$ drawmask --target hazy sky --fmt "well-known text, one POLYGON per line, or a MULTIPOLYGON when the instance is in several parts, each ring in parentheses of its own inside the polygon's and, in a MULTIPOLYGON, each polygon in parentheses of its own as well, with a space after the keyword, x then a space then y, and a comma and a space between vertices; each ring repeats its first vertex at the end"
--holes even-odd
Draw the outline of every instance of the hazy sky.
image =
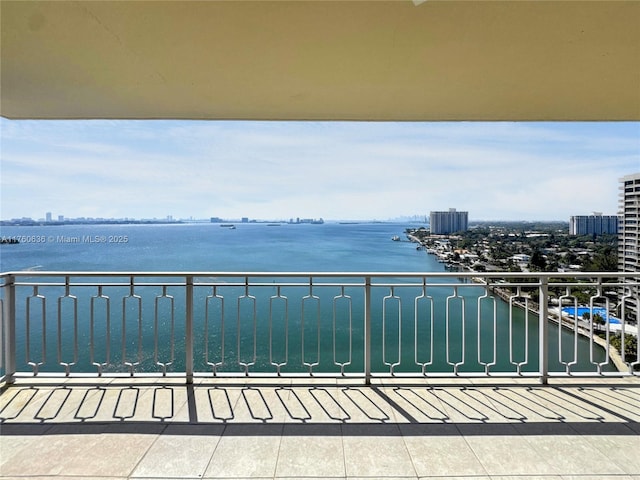
POLYGON ((1 219, 26 216, 41 219, 47 211, 68 217, 120 217, 229 218, 288 219, 292 217, 335 219, 385 219, 453 208, 469 211, 469 220, 568 220, 569 216, 599 211, 614 215, 618 208, 618 178, 640 170, 640 123, 378 123, 300 122, 140 121, 11 121, 1 118, 1 219))

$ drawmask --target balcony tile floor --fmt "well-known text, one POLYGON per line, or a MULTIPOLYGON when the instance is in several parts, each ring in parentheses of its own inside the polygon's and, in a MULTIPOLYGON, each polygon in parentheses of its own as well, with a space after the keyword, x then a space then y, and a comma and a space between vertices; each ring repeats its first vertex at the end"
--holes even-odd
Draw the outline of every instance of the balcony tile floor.
POLYGON ((530 381, 496 380, 377 382, 369 387, 340 380, 296 380, 198 379, 189 387, 177 379, 115 379, 58 381, 39 379, 20 379, 0 394, 0 478, 7 479, 268 479, 388 479, 561 480, 640 480, 640 378, 611 379, 553 380, 545 387, 530 381))

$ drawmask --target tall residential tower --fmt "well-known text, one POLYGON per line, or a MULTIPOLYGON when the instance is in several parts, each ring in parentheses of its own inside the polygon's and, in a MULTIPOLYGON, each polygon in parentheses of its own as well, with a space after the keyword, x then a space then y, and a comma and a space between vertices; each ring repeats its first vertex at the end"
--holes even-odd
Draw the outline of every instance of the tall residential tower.
POLYGON ((593 235, 614 234, 618 234, 618 228, 619 220, 617 215, 604 215, 600 212, 594 212, 594 215, 587 215, 571 216, 569 223, 569 231, 570 235, 593 235))
MULTIPOLYGON (((618 270, 624 272, 639 272, 635 280, 640 280, 640 172, 625 176, 620 179, 620 213, 618 247, 618 270)), ((626 308, 637 314, 639 305, 638 298, 640 294, 638 287, 629 287, 622 292, 623 297, 629 297, 625 301, 626 308)))
POLYGON ((461 231, 466 231, 468 228, 468 212, 464 211, 458 211, 454 208, 450 208, 449 211, 434 211, 430 212, 430 230, 431 234, 449 234, 461 231))

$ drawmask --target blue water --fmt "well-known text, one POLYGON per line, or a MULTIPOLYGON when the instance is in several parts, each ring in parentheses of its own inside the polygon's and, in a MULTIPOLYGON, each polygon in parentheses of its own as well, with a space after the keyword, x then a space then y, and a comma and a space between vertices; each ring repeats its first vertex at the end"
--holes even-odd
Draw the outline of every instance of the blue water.
MULTIPOLYGON (((391 237, 397 235, 404 239, 405 224, 310 224, 274 226, 238 223, 235 230, 215 224, 41 226, 37 227, 3 227, 0 231, 2 237, 24 237, 19 245, 0 245, 0 268, 3 272, 28 270, 71 271, 268 272, 443 272, 445 266, 408 241, 392 242, 391 237)), ((272 371, 268 359, 271 352, 277 360, 289 355, 290 364, 312 363, 321 356, 319 369, 333 370, 332 314, 334 297, 341 294, 338 288, 325 290, 318 300, 304 297, 310 293, 308 288, 292 287, 282 291, 289 298, 289 343, 285 346, 283 321, 274 322, 273 342, 269 344, 268 314, 260 313, 255 335, 251 333, 253 301, 259 312, 270 312, 270 298, 277 293, 273 286, 250 290, 255 299, 242 297, 247 293, 237 287, 220 287, 219 293, 228 299, 223 315, 209 287, 194 288, 194 319, 196 371, 208 371, 205 359, 207 348, 212 361, 231 363, 251 360, 254 341, 258 358, 255 370, 272 371), (211 330, 205 331, 206 309, 210 308, 211 330), (243 323, 242 334, 238 333, 238 324, 243 323)), ((480 286, 459 283, 465 303, 454 297, 453 287, 428 287, 434 303, 419 301, 418 352, 414 345, 415 298, 421 294, 420 288, 407 288, 392 295, 388 288, 372 287, 372 368, 376 371, 388 371, 387 363, 400 362, 395 371, 419 371, 414 362, 434 361, 430 371, 452 371, 446 360, 448 342, 450 362, 465 361, 459 371, 482 371, 480 363, 491 362, 493 346, 493 306, 491 300, 481 302, 481 326, 477 322, 478 297, 485 292, 480 286), (433 339, 427 321, 431 307, 434 313, 433 339), (445 325, 444 311, 450 308, 450 326, 445 325), (386 301, 387 321, 383 322, 382 305, 386 301), (431 339, 434 345, 433 359, 427 347, 431 339), (459 339, 464 328, 466 347, 459 339), (477 337, 482 339, 480 352, 477 337)), ((167 294, 174 297, 176 345, 167 337, 171 306, 160 287, 135 287, 142 300, 130 299, 126 287, 106 287, 105 294, 111 297, 110 341, 100 317, 103 300, 96 300, 96 342, 103 350, 95 352, 95 361, 105 360, 114 371, 126 371, 122 364, 135 360, 141 351, 139 370, 150 371, 157 369, 152 358, 155 308, 165 333, 159 340, 161 361, 168 361, 175 346, 175 371, 184 368, 184 354, 179 353, 184 341, 185 296, 183 287, 170 287, 167 294), (140 327, 141 336, 121 345, 121 330, 136 331, 140 327)), ((65 295, 62 287, 42 287, 39 291, 48 297, 43 307, 30 286, 16 288, 16 306, 19 370, 30 371, 27 361, 47 360, 40 370, 59 370, 58 362, 72 362, 72 304, 64 297, 60 308, 66 311, 59 329, 57 323, 57 299, 65 295), (56 338, 62 329, 63 359, 56 358, 56 338), (28 330, 32 339, 28 352, 24 340, 28 330), (41 307, 46 309, 47 324, 41 321, 41 307)), ((512 347, 514 362, 524 361, 524 351, 529 350, 529 359, 522 371, 536 371, 538 360, 538 319, 515 308, 511 327, 507 303, 496 299, 498 371, 514 371, 508 355, 512 347)), ((336 328, 337 362, 345 361, 352 354, 351 372, 362 369, 363 313, 362 288, 345 290, 351 301, 353 320, 352 352, 347 325, 348 300, 341 298, 337 305, 339 322, 336 328)), ((573 359, 573 334, 550 326, 550 369, 560 370, 573 359)), ((89 317, 91 297, 98 295, 94 287, 73 287, 71 294, 78 296, 78 344, 88 346, 90 336, 89 317)), ((607 363, 603 351, 580 336, 578 343, 579 364, 572 370, 594 370, 594 363, 607 363)), ((86 347, 79 355, 77 371, 95 371, 86 347)), ((274 319, 282 318, 283 300, 275 300, 274 319)))
POLYGON ((220 272, 319 271, 382 271, 443 271, 443 266, 408 242, 391 242, 392 235, 404 237, 403 232, 406 226, 397 224, 284 224, 277 226, 237 223, 234 230, 215 224, 137 225, 98 225, 23 227, 3 227, 0 231, 1 237, 28 236, 36 240, 45 239, 44 243, 25 243, 0 246, 0 267, 3 272, 32 269, 52 271, 59 270, 94 271, 215 271, 220 272), (84 236, 111 238, 119 243, 63 243, 59 237, 80 237, 84 236))

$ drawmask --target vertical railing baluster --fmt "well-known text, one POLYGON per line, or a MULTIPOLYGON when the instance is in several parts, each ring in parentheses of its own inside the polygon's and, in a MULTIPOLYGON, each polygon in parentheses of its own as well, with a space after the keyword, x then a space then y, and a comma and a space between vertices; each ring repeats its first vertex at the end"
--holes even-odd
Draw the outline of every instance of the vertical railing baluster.
POLYGON ((57 323, 58 330, 57 335, 57 356, 58 364, 65 368, 65 376, 69 376, 71 367, 75 366, 78 361, 78 316, 77 297, 70 294, 70 277, 65 275, 65 292, 64 296, 59 297, 57 305, 58 308, 57 323), (63 331, 63 299, 71 299, 73 307, 73 357, 71 361, 67 362, 63 361, 62 343, 63 331))
POLYGON ((90 363, 97 368, 97 375, 102 377, 103 368, 108 367, 110 362, 111 344, 111 325, 110 302, 110 297, 103 294, 103 285, 98 285, 98 296, 91 296, 90 303, 90 363), (95 354, 95 302, 99 299, 104 302, 105 308, 105 355, 104 362, 96 361, 95 354))
POLYGON ((172 366, 174 362, 175 352, 175 320, 174 297, 170 295, 167 295, 167 286, 166 284, 162 286, 162 295, 156 296, 154 304, 154 359, 155 365, 161 367, 163 376, 166 376, 168 367, 172 366), (169 357, 169 361, 161 362, 159 359, 159 309, 160 301, 164 299, 169 302, 170 310, 170 333, 169 344, 170 348, 169 357))
POLYGON ((46 363, 47 355, 47 347, 46 334, 47 330, 46 325, 46 296, 39 294, 39 286, 35 285, 33 288, 33 294, 26 298, 26 322, 25 339, 26 343, 25 360, 28 365, 32 367, 34 376, 38 375, 39 367, 46 363), (41 326, 41 361, 32 361, 31 356, 31 304, 33 299, 37 299, 40 300, 41 326))
POLYGON ((426 288, 426 277, 422 277, 422 295, 415 297, 414 304, 414 360, 416 364, 421 367, 421 372, 422 376, 427 376, 426 367, 433 365, 434 355, 434 342, 433 338, 434 334, 434 306, 433 297, 427 295, 426 288), (429 320, 430 327, 429 332, 429 362, 422 362, 418 360, 419 354, 419 304, 421 300, 426 300, 429 306, 430 315, 429 320))
MULTIPOLYGON (((610 326, 610 314, 609 299, 603 294, 602 277, 597 278, 596 295, 590 297, 589 305, 590 327, 590 363, 596 366, 598 375, 603 375, 602 367, 606 365, 610 362, 611 331, 610 326), (594 355, 594 337, 598 334, 594 332, 596 323, 595 316, 597 314, 599 315, 605 326, 605 360, 602 362, 596 362, 594 355), (595 311, 597 299, 604 299, 605 307, 604 318, 595 311)), ((601 331, 600 323, 598 324, 597 331, 601 331)))
POLYGON ((212 372, 215 377, 217 374, 217 368, 223 366, 225 359, 225 307, 224 296, 217 294, 217 286, 213 286, 212 294, 206 297, 205 305, 204 336, 205 360, 206 364, 212 368, 212 372), (209 311, 211 300, 216 300, 220 306, 220 362, 211 361, 209 354, 209 330, 210 316, 209 311))
POLYGON ((186 384, 193 384, 194 366, 194 361, 193 328, 193 303, 194 299, 193 290, 193 275, 187 275, 185 285, 185 304, 186 308, 185 329, 185 366, 186 384))
MULTIPOLYGON (((636 369, 640 364, 640 348, 636 348, 636 359, 631 358, 631 353, 627 352, 626 345, 627 336, 633 338, 634 334, 633 331, 629 332, 627 330, 627 314, 626 307, 627 301, 640 305, 640 299, 636 298, 634 303, 634 297, 627 292, 620 300, 619 304, 620 310, 620 315, 621 329, 620 333, 621 337, 621 350, 620 354, 623 361, 628 367, 628 374, 633 375, 640 375, 640 369, 636 369)), ((640 312, 636 312, 636 325, 640 324, 640 312)), ((637 343, 640 339, 640 335, 636 334, 635 335, 637 343)))
POLYGON ((340 367, 340 373, 343 377, 345 374, 344 367, 351 365, 352 361, 353 332, 352 315, 352 309, 351 296, 345 295, 344 284, 341 288, 341 293, 333 298, 333 321, 332 325, 333 329, 333 363, 340 367), (342 362, 337 362, 337 343, 336 339, 337 333, 337 307, 338 299, 344 299, 347 301, 348 309, 349 343, 348 357, 346 361, 342 362))
MULTIPOLYGON (((517 375, 522 375, 522 366, 529 364, 529 321, 530 315, 529 300, 529 296, 522 293, 522 286, 517 286, 515 295, 509 295, 509 358, 510 364, 516 366, 517 375), (523 299, 525 303, 521 304, 524 310, 524 359, 521 361, 515 361, 514 334, 514 313, 518 302, 515 300, 519 298, 523 299)), ((539 346, 539 350, 543 347, 539 346)), ((541 336, 538 340, 541 341, 541 336)))
POLYGON ((313 293, 313 277, 309 277, 309 294, 302 298, 301 311, 301 344, 302 364, 309 369, 309 375, 313 376, 313 368, 320 364, 320 356, 321 352, 320 345, 321 333, 320 326, 321 322, 320 307, 320 298, 313 293), (315 301, 316 305, 315 311, 316 319, 316 357, 315 361, 306 362, 305 349, 305 304, 307 300, 315 301))
POLYGON ((453 295, 446 297, 445 322, 446 363, 453 367, 453 373, 455 376, 459 376, 459 367, 465 365, 466 353, 466 324, 465 301, 464 296, 460 296, 458 290, 458 286, 453 286, 453 295), (461 303, 461 329, 460 333, 461 337, 461 357, 459 362, 452 360, 450 345, 451 323, 451 311, 450 306, 453 302, 453 300, 459 298, 461 303))
POLYGON ((15 290, 15 277, 12 275, 6 275, 5 280, 4 315, 3 350, 5 356, 4 360, 5 372, 4 380, 7 385, 14 383, 16 370, 16 332, 15 303, 16 299, 15 290))
MULTIPOLYGON (((495 297, 489 295, 489 291, 488 287, 485 287, 484 294, 477 299, 477 335, 478 363, 484 367, 486 376, 491 376, 490 369, 497 364, 497 305, 495 297), (482 304, 483 300, 491 300, 493 309, 492 332, 493 332, 492 347, 492 357, 491 362, 487 362, 483 361, 482 336, 483 331, 482 328, 482 304)), ((485 279, 485 284, 489 283, 485 279)))
POLYGON ((365 383, 368 385, 371 384, 371 277, 367 276, 365 279, 364 302, 364 364, 365 383))
POLYGON ((566 375, 571 376, 571 370, 573 366, 578 364, 579 319, 577 314, 578 310, 578 301, 576 297, 572 295, 571 288, 567 285, 565 294, 558 298, 559 312, 558 345, 558 363, 565 365, 565 371, 566 375), (565 356, 562 354, 564 349, 562 340, 563 328, 568 328, 565 321, 563 321, 563 306, 565 303, 565 299, 571 301, 568 299, 573 299, 572 305, 574 310, 573 321, 573 342, 572 346, 573 350, 573 357, 571 361, 565 361, 565 356))
POLYGON ((383 298, 382 315, 382 361, 385 366, 389 367, 389 372, 393 377, 395 367, 401 364, 402 358, 402 306, 400 297, 395 294, 394 287, 390 287, 390 294, 383 298), (397 301, 398 307, 398 317, 397 315, 398 326, 397 330, 398 336, 398 355, 397 360, 395 363, 391 361, 387 361, 386 350, 386 331, 387 329, 386 324, 387 302, 392 299, 397 301))
POLYGON ((143 331, 142 324, 143 320, 142 315, 142 296, 135 294, 135 276, 131 275, 129 278, 129 295, 122 298, 122 359, 124 366, 128 367, 130 376, 134 376, 134 370, 142 363, 143 357, 142 339, 143 331), (132 361, 127 361, 127 326, 128 322, 127 309, 127 305, 130 299, 133 299, 137 312, 136 324, 137 336, 137 350, 132 361))
MULTIPOLYGON (((620 354, 623 361, 629 368, 629 373, 633 375, 633 368, 631 362, 626 362, 626 347, 625 343, 626 337, 626 317, 625 306, 626 300, 632 297, 625 295, 619 299, 619 303, 618 305, 620 313, 621 331, 620 329, 621 341, 621 350, 620 354)), ((638 349, 638 353, 640 356, 640 349, 638 349)))
POLYGON ((289 339, 288 334, 289 330, 288 326, 289 322, 288 309, 288 297, 281 295, 281 286, 277 286, 277 294, 270 297, 269 304, 269 361, 270 365, 275 366, 278 377, 281 376, 281 368, 288 364, 289 339), (284 307, 284 361, 274 361, 273 348, 273 328, 274 306, 275 301, 279 299, 283 301, 284 307))
POLYGON ((548 277, 544 275, 540 275, 539 292, 539 371, 541 384, 546 385, 548 382, 548 352, 549 348, 548 327, 548 277))
POLYGON ((245 282, 244 286, 245 290, 244 295, 238 297, 236 306, 237 308, 237 362, 239 366, 243 367, 245 376, 249 376, 249 369, 255 365, 257 360, 257 311, 256 296, 249 294, 249 277, 245 275, 245 282), (251 306, 250 315, 251 323, 253 331, 252 336, 252 351, 250 359, 247 361, 243 361, 241 349, 242 343, 242 309, 241 307, 242 303, 249 303, 251 306))
MULTIPOLYGON (((637 329, 638 325, 640 325, 640 309, 637 307, 640 306, 640 296, 636 296, 635 298, 636 312, 635 310, 636 338, 636 360, 633 362, 629 362, 629 371, 635 376, 640 377, 640 359, 640 334, 637 329)), ((629 335, 633 335, 633 333, 629 333, 629 335)))

